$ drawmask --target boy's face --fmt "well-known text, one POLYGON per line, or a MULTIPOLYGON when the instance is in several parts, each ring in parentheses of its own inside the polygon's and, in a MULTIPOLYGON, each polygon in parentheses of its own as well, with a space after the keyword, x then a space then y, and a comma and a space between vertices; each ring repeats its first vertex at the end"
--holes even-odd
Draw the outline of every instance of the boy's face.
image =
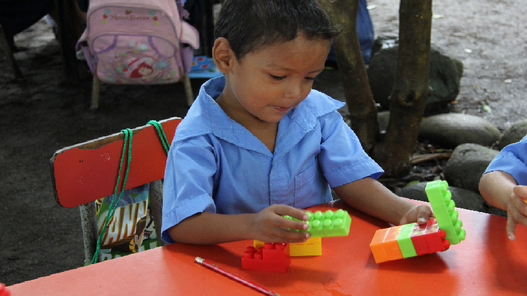
POLYGON ((218 102, 229 116, 243 125, 251 122, 243 122, 257 119, 266 123, 277 123, 292 109, 302 102, 311 91, 315 77, 322 72, 330 47, 330 41, 320 39, 308 40, 301 33, 297 38, 289 42, 267 46, 247 54, 240 60, 235 59, 229 71, 225 74, 227 82, 222 95, 218 98, 218 102))

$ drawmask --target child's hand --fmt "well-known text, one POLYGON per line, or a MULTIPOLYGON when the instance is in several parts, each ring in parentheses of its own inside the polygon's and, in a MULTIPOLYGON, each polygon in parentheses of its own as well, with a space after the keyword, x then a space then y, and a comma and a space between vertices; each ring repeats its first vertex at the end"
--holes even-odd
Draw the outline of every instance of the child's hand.
POLYGON ((309 219, 305 211, 284 205, 272 205, 253 215, 255 216, 252 222, 251 228, 254 233, 254 238, 264 242, 281 242, 288 243, 303 242, 309 238, 309 233, 305 232, 300 232, 289 230, 290 229, 307 230, 309 225, 305 222, 295 221, 282 216, 287 215, 297 219, 305 221, 309 219))
POLYGON ((418 205, 420 206, 415 206, 408 211, 405 216, 403 216, 402 220, 401 218, 400 225, 417 222, 418 224, 422 225, 427 223, 430 217, 432 217, 432 212, 430 208, 426 205, 418 205))
POLYGON ((508 237, 511 241, 515 240, 515 228, 518 223, 527 226, 527 186, 515 186, 509 200, 507 208, 507 212, 508 216, 506 229, 508 237))

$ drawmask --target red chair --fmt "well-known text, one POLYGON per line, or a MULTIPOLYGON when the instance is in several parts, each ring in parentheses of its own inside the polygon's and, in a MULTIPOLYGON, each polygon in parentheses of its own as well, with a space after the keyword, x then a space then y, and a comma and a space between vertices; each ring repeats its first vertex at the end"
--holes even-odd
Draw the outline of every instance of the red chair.
MULTIPOLYGON (((55 152, 50 161, 53 188, 56 202, 65 208, 80 207, 86 262, 91 262, 96 249, 98 234, 96 220, 95 200, 114 194, 116 180, 119 172, 120 162, 124 141, 124 133, 117 133, 61 149, 55 152)), ((150 125, 145 125, 132 130, 133 134, 132 155, 125 189, 130 189, 150 182, 150 203, 153 216, 159 245, 163 245, 160 234, 162 209, 162 180, 164 176, 167 155, 155 127, 150 125)), ((159 122, 163 128, 169 144, 171 143, 177 126, 182 119, 174 117, 159 122)), ((124 167, 120 173, 124 175, 124 167)))

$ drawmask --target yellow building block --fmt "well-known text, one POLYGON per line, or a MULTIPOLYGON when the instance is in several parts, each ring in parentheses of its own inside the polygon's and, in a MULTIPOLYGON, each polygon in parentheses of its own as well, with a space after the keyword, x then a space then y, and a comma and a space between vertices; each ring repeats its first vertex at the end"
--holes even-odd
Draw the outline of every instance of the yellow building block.
POLYGON ((290 243, 290 256, 321 256, 322 254, 321 237, 310 237, 306 242, 300 243, 290 243))
MULTIPOLYGON (((291 257, 298 256, 321 256, 322 254, 321 237, 310 237, 306 242, 300 243, 292 243, 288 244, 289 246, 289 253, 291 257)), ((264 242, 258 240, 254 240, 254 247, 257 249, 264 246, 264 242)))

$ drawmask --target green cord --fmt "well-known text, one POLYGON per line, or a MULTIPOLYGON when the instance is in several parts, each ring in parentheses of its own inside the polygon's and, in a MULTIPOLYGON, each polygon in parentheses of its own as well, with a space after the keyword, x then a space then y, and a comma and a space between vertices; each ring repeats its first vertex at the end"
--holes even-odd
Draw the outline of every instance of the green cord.
POLYGON ((112 198, 104 224, 98 239, 95 253, 90 264, 95 264, 98 260, 101 244, 109 222, 115 211, 123 195, 125 188, 126 183, 128 176, 131 159, 132 146, 133 138, 133 131, 130 129, 124 129, 120 132, 124 132, 124 139, 122 153, 120 161, 119 171, 116 184, 112 198), (121 172, 127 148, 128 150, 128 154, 126 167, 125 174, 122 186, 118 200, 115 203, 115 198, 118 192, 119 182, 121 178, 121 172))
POLYGON ((161 124, 158 122, 154 120, 150 120, 147 124, 153 125, 157 131, 160 139, 164 148, 166 153, 169 154, 170 144, 168 141, 165 133, 161 124))

